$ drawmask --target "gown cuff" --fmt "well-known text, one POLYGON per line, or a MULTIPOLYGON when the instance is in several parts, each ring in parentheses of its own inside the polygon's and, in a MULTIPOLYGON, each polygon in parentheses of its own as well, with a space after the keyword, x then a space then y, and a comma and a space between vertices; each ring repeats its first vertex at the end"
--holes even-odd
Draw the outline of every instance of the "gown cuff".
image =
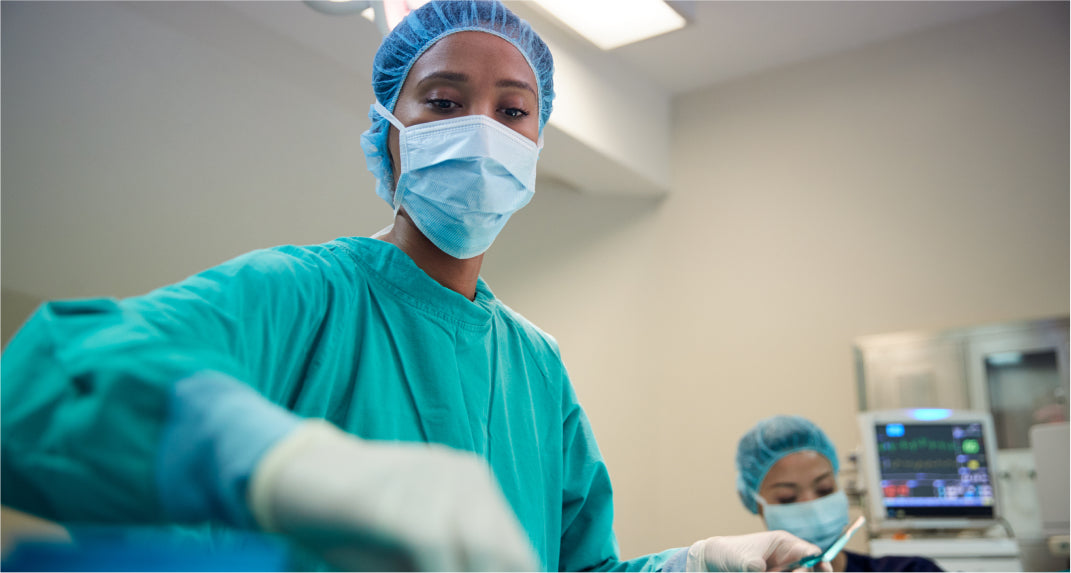
POLYGON ((167 520, 182 522, 215 521, 242 528, 254 528, 255 524, 246 496, 250 477, 260 458, 275 444, 302 423, 301 418, 268 400, 247 385, 221 372, 202 371, 179 381, 172 386, 167 421, 163 429, 157 460, 157 487, 167 520))
POLYGON ((665 560, 659 569, 662 572, 682 572, 686 571, 686 565, 689 547, 682 547, 677 552, 672 554, 669 558, 665 560))

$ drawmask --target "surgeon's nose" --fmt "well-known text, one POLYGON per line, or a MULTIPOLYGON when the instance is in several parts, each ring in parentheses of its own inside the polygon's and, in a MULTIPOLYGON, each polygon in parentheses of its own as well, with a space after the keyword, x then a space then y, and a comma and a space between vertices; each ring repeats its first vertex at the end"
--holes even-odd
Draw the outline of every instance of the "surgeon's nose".
POLYGON ((467 109, 469 115, 483 115, 496 120, 501 120, 496 115, 496 104, 493 99, 487 98, 489 99, 478 99, 470 103, 467 109))

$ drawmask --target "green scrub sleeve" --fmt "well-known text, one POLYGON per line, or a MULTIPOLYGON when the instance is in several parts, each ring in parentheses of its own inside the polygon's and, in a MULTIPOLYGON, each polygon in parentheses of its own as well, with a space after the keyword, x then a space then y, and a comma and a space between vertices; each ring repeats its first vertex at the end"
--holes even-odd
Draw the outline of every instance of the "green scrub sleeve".
MULTIPOLYGON (((162 523, 177 520, 165 498, 185 481, 162 492, 160 470, 169 454, 162 447, 174 409, 175 384, 190 377, 216 377, 250 385, 254 399, 266 398, 285 407, 288 389, 294 390, 309 359, 306 354, 322 320, 326 285, 316 250, 282 247, 249 253, 176 284, 126 300, 98 299, 50 302, 39 308, 5 349, 0 366, 0 462, 3 466, 0 489, 3 504, 49 519, 65 522, 162 523)), ((186 515, 187 521, 220 516, 186 515)))
POLYGON ((571 384, 565 386, 563 437, 565 455, 564 462, 564 483, 562 503, 562 533, 559 571, 597 570, 602 571, 660 571, 669 559, 680 552, 680 547, 623 561, 619 560, 620 551, 613 529, 613 514, 612 487, 607 467, 599 450, 589 420, 578 402, 571 384))

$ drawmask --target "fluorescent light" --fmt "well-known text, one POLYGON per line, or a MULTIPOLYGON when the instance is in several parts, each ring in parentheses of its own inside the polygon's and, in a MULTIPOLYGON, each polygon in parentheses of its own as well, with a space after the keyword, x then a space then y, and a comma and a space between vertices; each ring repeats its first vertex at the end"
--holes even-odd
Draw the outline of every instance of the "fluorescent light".
POLYGON ((305 4, 320 12, 331 15, 346 15, 359 12, 369 6, 368 0, 305 0, 305 4))
POLYGON ((384 36, 391 31, 408 13, 426 4, 430 0, 305 0, 306 4, 320 12, 333 15, 347 15, 353 13, 358 13, 366 19, 377 24, 384 36))
POLYGON ((548 12, 604 50, 611 49, 678 29, 685 25, 686 20, 662 0, 535 0, 548 12))

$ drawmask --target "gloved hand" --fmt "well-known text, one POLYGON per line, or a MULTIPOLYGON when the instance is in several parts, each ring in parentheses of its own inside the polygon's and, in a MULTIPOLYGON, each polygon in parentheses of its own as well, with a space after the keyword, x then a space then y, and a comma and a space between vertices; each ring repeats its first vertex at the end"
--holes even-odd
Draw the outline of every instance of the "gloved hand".
MULTIPOLYGON (((717 571, 745 571, 749 572, 774 571, 810 555, 815 555, 821 552, 819 548, 784 531, 768 531, 746 535, 712 537, 694 543, 688 550, 685 570, 694 572, 717 571)), ((822 571, 832 571, 830 563, 821 563, 818 569, 822 571)))
POLYGON ((348 434, 322 421, 307 421, 267 452, 254 469, 248 490, 251 511, 262 529, 288 534, 332 564, 344 570, 505 571, 534 571, 540 566, 527 537, 484 461, 474 455, 438 445, 366 441, 348 434))

